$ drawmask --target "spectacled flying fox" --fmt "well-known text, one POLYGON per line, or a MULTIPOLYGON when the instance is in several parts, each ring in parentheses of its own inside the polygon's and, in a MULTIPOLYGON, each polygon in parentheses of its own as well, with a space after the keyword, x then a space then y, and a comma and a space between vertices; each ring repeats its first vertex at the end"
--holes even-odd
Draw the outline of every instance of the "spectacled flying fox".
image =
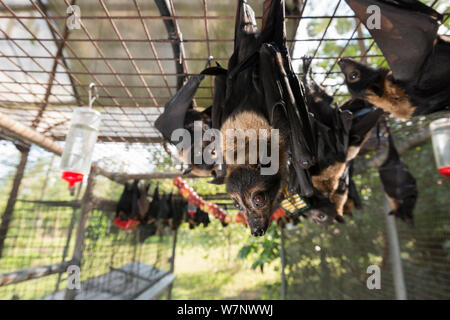
POLYGON ((418 115, 424 115, 450 108, 450 38, 443 36, 439 36, 437 32, 443 16, 431 8, 415 0, 346 0, 357 16, 366 26, 389 64, 391 70, 383 68, 374 68, 349 58, 343 58, 338 63, 345 76, 345 81, 349 90, 353 97, 366 100, 392 114, 397 118, 405 120, 418 115), (371 15, 366 9, 373 5, 378 6, 381 15, 379 28, 368 24, 371 15))
MULTIPOLYGON (((194 96, 201 82, 206 76, 201 74, 191 77, 166 104, 163 112, 155 122, 155 126, 162 134, 164 138, 172 144, 176 145, 180 142, 181 138, 172 137, 173 132, 178 129, 185 128, 192 138, 194 135, 194 123, 197 121, 202 124, 201 130, 202 134, 212 127, 211 121, 211 107, 201 112, 193 108, 193 102, 194 96)), ((198 163, 194 161, 195 156, 194 149, 195 140, 191 139, 190 148, 179 150, 179 156, 183 163, 188 165, 188 169, 185 170, 184 174, 191 173, 197 176, 210 176, 214 164, 198 163)), ((210 143, 202 141, 204 148, 210 143)), ((208 66, 212 57, 208 57, 207 67, 208 66)))
POLYGON ((191 78, 188 82, 171 100, 155 125, 165 138, 169 140, 174 130, 188 126, 185 116, 199 83, 205 75, 215 76, 213 102, 211 113, 211 128, 220 130, 225 143, 229 132, 238 129, 246 131, 252 129, 261 134, 261 128, 270 134, 257 136, 257 140, 267 140, 267 150, 275 145, 279 147, 275 158, 271 153, 271 159, 278 159, 274 165, 279 169, 273 174, 261 174, 261 170, 273 164, 264 163, 258 151, 257 161, 250 163, 249 158, 254 155, 249 153, 250 138, 245 138, 245 161, 241 164, 237 164, 233 161, 238 148, 236 144, 220 146, 225 157, 223 164, 217 164, 212 168, 207 166, 205 171, 214 176, 213 183, 225 183, 227 191, 244 214, 253 235, 260 236, 264 234, 269 224, 270 216, 279 205, 288 175, 288 170, 294 174, 295 187, 304 196, 311 196, 314 192, 308 170, 315 161, 315 142, 310 117, 303 94, 303 90, 292 68, 286 43, 285 26, 285 8, 283 0, 265 0, 261 31, 258 30, 253 9, 243 0, 239 0, 236 16, 234 50, 226 69, 219 66, 207 68, 196 78, 191 78), (273 128, 279 130, 279 140, 274 142, 270 133, 273 128))
POLYGON ((357 99, 353 99, 346 102, 339 107, 333 105, 333 97, 327 94, 326 90, 313 79, 311 65, 312 58, 303 57, 303 80, 306 98, 310 112, 314 115, 313 120, 316 135, 317 147, 317 161, 309 170, 315 190, 315 199, 310 199, 311 207, 304 215, 311 215, 316 222, 323 225, 329 225, 334 221, 343 222, 344 205, 347 201, 350 181, 349 172, 350 163, 358 154, 361 147, 370 136, 371 131, 379 121, 384 112, 380 109, 375 109, 370 103, 357 99), (322 210, 316 210, 319 205, 322 210))
MULTIPOLYGON (((237 12, 235 30, 234 52, 229 61, 227 73, 215 77, 215 89, 212 113, 213 127, 220 128, 225 142, 228 129, 258 130, 265 129, 269 132, 274 129, 279 129, 279 138, 278 142, 267 136, 269 150, 274 143, 278 143, 278 171, 274 174, 260 174, 264 165, 259 157, 257 164, 235 164, 226 156, 224 170, 215 180, 224 183, 237 208, 243 213, 253 235, 258 236, 264 235, 273 212, 277 209, 282 198, 289 170, 293 174, 297 189, 303 196, 311 196, 314 192, 307 169, 315 162, 315 140, 312 132, 310 115, 305 102, 302 88, 292 68, 286 43, 285 26, 285 8, 283 0, 265 0, 261 32, 257 30, 254 12, 246 2, 241 0, 237 12)), ((232 151, 237 151, 235 144, 232 151)))
POLYGON ((379 168, 379 173, 385 194, 391 206, 391 214, 412 226, 413 224, 413 212, 418 195, 418 192, 415 178, 410 173, 406 164, 402 162, 396 148, 389 128, 388 129, 389 138, 388 136, 389 145, 387 158, 379 168))

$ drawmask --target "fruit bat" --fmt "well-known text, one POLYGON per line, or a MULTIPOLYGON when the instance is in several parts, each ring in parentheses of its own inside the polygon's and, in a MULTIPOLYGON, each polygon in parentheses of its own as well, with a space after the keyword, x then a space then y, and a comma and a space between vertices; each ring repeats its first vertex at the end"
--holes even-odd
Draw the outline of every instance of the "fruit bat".
POLYGON ((418 192, 415 179, 408 170, 407 165, 401 161, 398 153, 395 147, 391 133, 389 131, 389 139, 388 155, 384 163, 379 168, 380 179, 386 196, 390 204, 392 209, 389 214, 394 215, 410 225, 413 225, 413 212, 416 201, 417 200, 418 192))
POLYGON ((353 166, 353 162, 350 163, 349 172, 348 194, 348 197, 346 202, 344 206, 344 214, 349 214, 350 216, 353 208, 360 209, 362 208, 362 203, 361 198, 358 191, 355 183, 353 179, 353 173, 354 169, 353 166))
POLYGON ((310 63, 311 65, 311 58, 303 57, 303 72, 304 76, 302 80, 305 85, 305 94, 310 112, 314 115, 313 119, 316 137, 317 147, 317 161, 310 169, 311 174, 314 187, 318 189, 325 197, 329 197, 332 192, 336 190, 338 181, 344 170, 347 156, 350 129, 352 124, 352 112, 338 108, 333 106, 333 98, 327 93, 325 89, 317 84, 312 77, 310 63))
POLYGON ((343 215, 351 215, 354 208, 360 209, 362 206, 360 197, 354 181, 353 180, 353 161, 350 161, 347 165, 344 175, 340 179, 339 186, 336 192, 339 203, 339 209, 343 215))
POLYGON ((442 22, 442 14, 416 0, 346 0, 356 15, 365 25, 388 62, 390 69, 380 68, 376 69, 364 64, 348 58, 344 58, 339 61, 339 65, 345 76, 345 81, 352 96, 363 99, 391 113, 396 117, 403 120, 409 119, 413 116, 428 114, 449 108, 450 104, 450 45, 450 39, 437 34, 439 26, 442 22), (378 13, 368 10, 368 6, 377 6, 381 15, 379 27, 373 22, 377 20, 373 15, 378 13))
POLYGON ((183 220, 184 215, 186 212, 186 208, 187 202, 181 199, 176 198, 172 197, 172 200, 170 204, 171 208, 171 217, 169 220, 169 226, 170 226, 172 230, 176 230, 181 224, 183 220))
MULTIPOLYGON (((201 82, 205 77, 204 73, 190 77, 189 79, 166 104, 163 113, 159 116, 155 122, 155 126, 161 133, 165 140, 175 145, 179 145, 182 139, 187 142, 188 137, 177 136, 177 135, 172 136, 177 129, 186 129, 190 135, 190 148, 179 149, 179 156, 183 163, 187 164, 188 168, 184 173, 191 173, 200 176, 210 176, 214 164, 198 163, 194 160, 196 155, 194 153, 194 122, 199 121, 202 125, 201 129, 202 133, 211 128, 211 107, 201 112, 193 108, 193 102, 194 96, 201 82)), ((209 57, 207 65, 208 66, 212 57, 209 57)), ((209 144, 207 143, 202 147, 205 147, 209 144)))
POLYGON ((238 0, 235 27, 234 50, 226 70, 219 65, 205 69, 199 76, 191 78, 185 86, 169 101, 163 114, 157 120, 155 125, 167 140, 176 129, 189 127, 185 116, 200 81, 206 75, 215 76, 214 85, 213 103, 211 111, 211 127, 219 130, 223 139, 218 148, 225 157, 222 163, 217 162, 211 173, 214 177, 213 183, 225 183, 229 194, 244 213, 253 235, 263 235, 267 229, 271 213, 278 207, 286 180, 288 170, 294 172, 296 186, 303 196, 312 196, 313 188, 307 169, 315 163, 315 144, 310 117, 303 94, 303 89, 292 68, 286 43, 284 15, 284 0, 265 0, 261 31, 258 30, 253 9, 243 0, 238 0), (266 148, 279 147, 275 154, 279 160, 274 162, 278 169, 274 174, 260 174, 268 165, 261 159, 260 152, 256 152, 257 158, 252 164, 249 160, 251 155, 249 151, 250 138, 245 138, 245 153, 243 162, 236 165, 234 158, 240 149, 234 142, 230 147, 224 144, 229 137, 229 132, 237 129, 246 132, 253 130, 258 134, 256 141, 267 141, 266 148), (279 130, 279 136, 272 138, 272 129, 279 130))
POLYGON ((122 193, 116 208, 116 216, 120 218, 120 220, 139 219, 138 208, 138 198, 140 197, 140 193, 137 180, 135 180, 132 185, 125 183, 124 189, 122 193))
POLYGON ((150 224, 155 222, 157 220, 159 212, 160 204, 159 188, 160 187, 156 186, 153 193, 152 200, 149 205, 148 210, 145 216, 144 221, 146 224, 150 224))
POLYGON ((194 214, 187 217, 187 220, 189 224, 189 228, 192 229, 201 224, 203 224, 203 227, 207 227, 209 225, 210 221, 208 213, 207 213, 203 211, 199 208, 197 208, 194 214))
POLYGON ((329 95, 323 87, 318 84, 312 77, 311 58, 303 57, 303 76, 302 81, 305 87, 305 94, 310 112, 314 115, 313 122, 315 130, 317 146, 317 161, 309 170, 316 193, 309 200, 311 205, 309 210, 303 214, 308 217, 312 217, 315 222, 322 225, 329 225, 335 221, 342 222, 343 208, 348 198, 349 170, 350 162, 355 158, 371 131, 376 125, 383 113, 382 109, 375 109, 368 103, 362 100, 350 100, 338 107, 333 103, 333 97, 329 95))
MULTIPOLYGON (((266 175, 260 173, 264 165, 259 157, 256 164, 235 164, 233 160, 237 149, 232 145, 231 160, 227 149, 228 145, 223 147, 225 158, 225 169, 216 181, 221 178, 236 206, 244 215, 253 236, 263 236, 269 224, 270 216, 279 205, 289 172, 294 174, 296 187, 303 196, 311 196, 313 192, 312 183, 307 170, 315 163, 315 142, 312 130, 310 115, 307 108, 302 86, 299 82, 292 68, 286 44, 284 16, 284 1, 276 0, 266 0, 263 5, 264 9, 261 32, 258 32, 253 11, 245 1, 239 1, 238 11, 236 17, 234 52, 229 61, 227 73, 216 78, 215 101, 212 111, 213 126, 219 123, 224 142, 228 137, 228 129, 258 130, 263 128, 269 132, 274 129, 279 130, 278 167, 277 173, 266 175)), ((270 137, 267 144, 277 143, 270 137)))
POLYGON ((148 199, 148 193, 149 185, 142 185, 139 189, 139 196, 137 200, 137 211, 139 218, 139 220, 144 221, 146 215, 148 211, 150 203, 148 199))
POLYGON ((378 126, 383 119, 384 112, 382 108, 377 108, 367 101, 360 99, 350 99, 339 106, 340 109, 352 112, 352 123, 349 135, 348 149, 346 158, 346 162, 353 161, 360 152, 363 147, 370 138, 374 128, 378 126))
POLYGON ((158 212, 157 219, 161 221, 164 226, 168 226, 171 212, 170 204, 171 194, 168 196, 164 194, 161 197, 158 204, 158 212))

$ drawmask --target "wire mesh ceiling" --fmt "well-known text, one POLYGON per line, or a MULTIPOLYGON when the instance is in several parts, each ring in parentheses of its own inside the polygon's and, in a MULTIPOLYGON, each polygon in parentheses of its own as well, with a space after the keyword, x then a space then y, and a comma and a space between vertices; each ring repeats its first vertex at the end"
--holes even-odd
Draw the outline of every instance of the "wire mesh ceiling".
MULTIPOLYGON (((234 20, 236 1, 179 0, 131 1, 107 0, 90 1, 0 0, 0 111, 12 116, 42 133, 57 140, 63 140, 68 130, 69 119, 74 108, 87 105, 89 83, 94 82, 98 87, 100 96, 94 107, 102 113, 102 124, 98 139, 103 142, 142 143, 162 143, 161 136, 154 127, 154 120, 185 77, 200 72, 210 55, 225 67, 233 50, 234 20), (76 4, 80 9, 81 18, 75 21, 79 24, 73 30, 67 8, 76 4)), ((350 56, 378 66, 386 63, 368 32, 343 0, 313 1, 309 0, 286 0, 287 36, 291 51, 294 68, 300 76, 302 55, 308 54, 313 57, 314 75, 339 101, 349 96, 336 62, 341 56, 350 56)), ((207 107, 212 103, 213 78, 204 80, 193 102, 197 107, 207 107)), ((257 14, 257 22, 261 22, 262 0, 247 0, 257 14)), ((446 0, 424 1, 442 12, 446 11, 446 0)))

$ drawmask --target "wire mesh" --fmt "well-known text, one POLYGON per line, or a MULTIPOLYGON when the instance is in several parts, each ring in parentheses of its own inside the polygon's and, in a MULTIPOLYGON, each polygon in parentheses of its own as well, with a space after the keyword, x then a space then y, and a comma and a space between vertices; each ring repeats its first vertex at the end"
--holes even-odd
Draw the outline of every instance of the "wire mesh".
MULTIPOLYGON (((101 298, 100 294, 106 292, 116 295, 116 298, 131 299, 137 296, 139 292, 149 288, 156 280, 157 275, 161 276, 170 270, 170 262, 172 246, 170 233, 161 229, 157 235, 149 238, 144 243, 138 242, 138 235, 136 231, 124 231, 117 228, 113 223, 114 213, 100 210, 93 210, 90 215, 84 240, 85 247, 82 261, 80 279, 83 284, 82 295, 89 295, 93 298, 101 298), (120 281, 110 272, 131 264, 135 264, 126 278, 120 281)), ((19 201, 16 205, 11 224, 7 234, 3 255, 0 259, 0 274, 35 267, 59 263, 71 260, 75 242, 75 232, 79 215, 79 204, 71 207, 43 202, 19 201)), ((63 271, 60 275, 55 274, 36 279, 0 287, 0 299, 63 299, 69 273, 63 271)))
MULTIPOLYGON (((5 246, 0 259, 0 273, 10 272, 38 266, 43 266, 52 264, 61 263, 71 220, 73 214, 78 215, 78 208, 49 206, 30 202, 25 202, 19 201, 16 204, 13 214, 13 219, 10 225, 5 242, 5 246)), ((20 299, 29 299, 40 298, 54 290, 57 279, 57 275, 52 275, 45 278, 17 284, 8 285, 0 288, 0 295, 1 299, 10 299, 14 297, 20 299)), ((69 245, 69 253, 73 248, 73 240, 69 245)))
MULTIPOLYGON (((286 232, 287 278, 288 282, 287 299, 396 299, 392 272, 389 243, 386 227, 384 200, 378 175, 375 169, 371 169, 355 178, 363 199, 363 210, 353 210, 353 218, 346 218, 346 225, 336 225, 324 230, 307 223, 294 230, 286 232), (372 272, 367 270, 370 265, 378 266, 381 271, 381 289, 368 289, 367 281, 372 272)), ((419 196, 414 212, 415 216, 414 226, 410 227, 399 220, 396 221, 401 252, 401 258, 408 299, 448 299, 450 295, 449 287, 450 279, 449 230, 450 214, 448 210, 449 202, 448 193, 449 181, 441 177, 430 164, 434 161, 430 144, 412 150, 403 155, 403 161, 409 164, 409 169, 417 181, 419 196)))
MULTIPOLYGON (((100 97, 95 106, 102 114, 102 124, 98 140, 106 142, 139 143, 162 143, 162 137, 153 126, 164 105, 177 89, 180 79, 201 71, 210 54, 225 67, 233 49, 234 29, 229 27, 234 21, 235 1, 216 2, 203 0, 160 2, 168 5, 164 16, 155 1, 76 1, 82 16, 76 20, 65 12, 72 1, 2 1, 0 6, 0 111, 11 115, 41 132, 58 140, 64 140, 73 108, 87 104, 89 82, 95 82, 99 88, 100 97), (165 23, 173 23, 173 31, 169 35, 165 23), (175 54, 173 45, 179 45, 179 55, 175 54), (74 21, 79 24, 74 28, 68 28, 74 21)), ((313 75, 340 102, 349 96, 336 61, 341 57, 348 56, 363 60, 374 65, 387 65, 370 35, 355 17, 345 1, 335 0, 319 3, 311 1, 287 1, 287 38, 291 50, 294 69, 300 75, 301 57, 306 54, 313 56, 313 75)), ((200 85, 194 101, 196 106, 207 107, 212 103, 213 82, 211 76, 200 85)), ((262 1, 251 0, 250 4, 257 14, 256 21, 261 22, 262 1)), ((444 1, 424 1, 443 12, 447 9, 444 1)), ((441 33, 448 33, 448 22, 441 33)), ((150 171, 141 165, 142 173, 150 171)), ((121 157, 129 162, 132 157, 121 157)))

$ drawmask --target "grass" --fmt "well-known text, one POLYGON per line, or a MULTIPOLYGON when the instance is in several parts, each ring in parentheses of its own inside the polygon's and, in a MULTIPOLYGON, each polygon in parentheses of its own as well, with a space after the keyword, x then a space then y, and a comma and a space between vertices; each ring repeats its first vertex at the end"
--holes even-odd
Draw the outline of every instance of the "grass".
MULTIPOLYGON (((215 222, 208 227, 189 230, 185 225, 180 229, 175 262, 175 271, 176 277, 172 294, 172 299, 254 299, 279 298, 280 274, 275 267, 266 267, 263 274, 260 270, 251 270, 250 262, 237 259, 237 253, 245 242, 246 231, 238 226, 230 226, 224 229, 215 222)), ((14 271, 35 266, 41 266, 60 262, 66 234, 62 231, 68 226, 68 219, 62 219, 59 229, 53 230, 35 228, 35 219, 31 210, 17 211, 7 239, 7 249, 4 256, 0 261, 0 273, 14 271)), ((119 230, 118 237, 105 231, 104 220, 108 218, 97 212, 91 216, 85 240, 84 263, 82 270, 82 281, 108 272, 112 256, 114 256, 114 266, 119 267, 133 261, 133 248, 130 234, 119 230)), ((21 299, 39 299, 54 291, 58 275, 53 275, 8 286, 0 287, 0 299, 11 299, 15 296, 21 299)), ((162 253, 157 266, 167 270, 169 266, 167 260, 171 251, 171 238, 166 238, 160 243, 157 236, 148 238, 141 248, 140 261, 149 264, 155 263, 157 247, 162 253)), ((64 217, 62 212, 46 212, 52 222, 58 214, 64 217)), ((63 274, 60 290, 65 289, 67 275, 63 274)), ((75 237, 71 237, 71 248, 73 249, 75 237)))
POLYGON ((276 270, 276 266, 267 268, 262 272, 258 270, 252 270, 249 263, 236 258, 240 245, 234 245, 225 249, 229 252, 229 256, 224 255, 224 248, 216 247, 197 249, 199 248, 184 248, 177 252, 175 273, 176 277, 172 294, 172 299, 212 299, 216 300, 223 299, 275 299, 279 298, 280 277, 280 272, 276 270))

